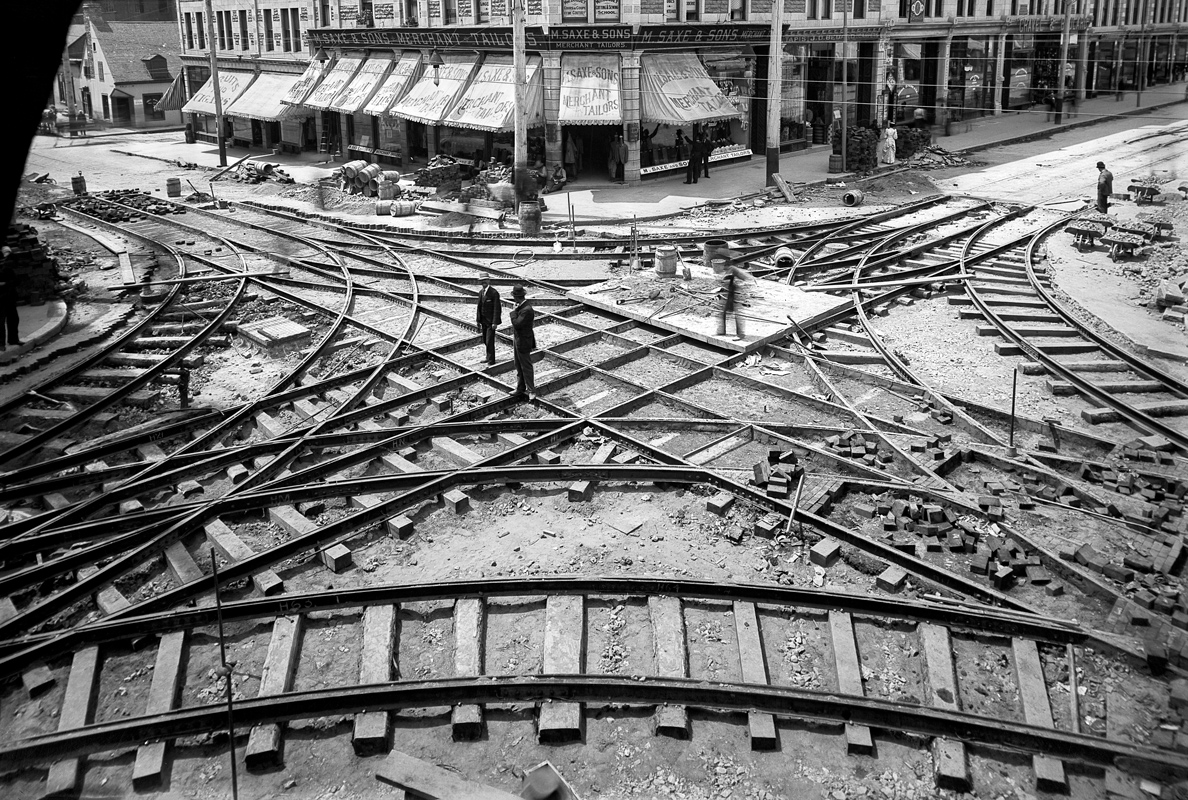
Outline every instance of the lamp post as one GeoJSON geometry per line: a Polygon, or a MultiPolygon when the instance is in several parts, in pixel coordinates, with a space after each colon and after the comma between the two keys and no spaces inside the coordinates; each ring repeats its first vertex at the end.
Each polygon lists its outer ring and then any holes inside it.
{"type": "Polygon", "coordinates": [[[227,167],[226,143],[223,134],[223,127],[224,123],[214,31],[212,0],[205,0],[207,36],[210,49],[210,64],[211,78],[216,116],[216,138],[218,145],[220,166],[227,167]]]}
{"type": "Polygon", "coordinates": [[[433,70],[433,81],[435,86],[439,86],[439,71],[445,62],[435,47],[431,52],[428,60],[428,64],[433,70]]]}
{"type": "Polygon", "coordinates": [[[780,171],[779,159],[780,149],[780,116],[782,97],[782,26],[783,0],[777,0],[773,3],[772,22],[770,35],[767,92],[766,148],[767,168],[766,186],[775,185],[775,177],[780,171]]]}

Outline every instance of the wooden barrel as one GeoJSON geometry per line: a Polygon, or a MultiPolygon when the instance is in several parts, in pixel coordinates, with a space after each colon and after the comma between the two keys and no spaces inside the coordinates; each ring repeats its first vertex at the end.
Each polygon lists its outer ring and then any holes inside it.
{"type": "Polygon", "coordinates": [[[391,215],[395,217],[411,215],[417,210],[417,203],[410,201],[392,201],[390,208],[391,215]]]}
{"type": "Polygon", "coordinates": [[[387,170],[382,172],[385,181],[398,182],[401,178],[401,172],[394,170],[387,170]]]}
{"type": "Polygon", "coordinates": [[[389,200],[380,200],[375,203],[375,213],[378,215],[390,215],[392,207],[393,201],[389,200]]]}
{"type": "Polygon", "coordinates": [[[852,189],[846,191],[843,195],[843,203],[848,207],[854,207],[860,205],[864,200],[865,195],[863,191],[856,189],[852,189]]]}
{"type": "Polygon", "coordinates": [[[358,177],[363,179],[367,182],[375,181],[383,172],[379,164],[368,164],[357,172],[358,177]]]}
{"type": "Polygon", "coordinates": [[[655,261],[657,274],[664,276],[675,275],[677,270],[678,255],[675,247],[671,246],[661,246],[656,249],[656,257],[655,261]]]}
{"type": "Polygon", "coordinates": [[[87,194],[87,188],[84,176],[81,173],[75,176],[72,176],[71,180],[72,190],[75,195],[80,195],[87,194]]]}
{"type": "Polygon", "coordinates": [[[168,178],[166,182],[167,196],[170,197],[181,197],[181,183],[179,178],[174,177],[172,178],[168,178]]]}
{"type": "Polygon", "coordinates": [[[363,160],[356,160],[354,161],[347,162],[343,165],[342,169],[345,176],[352,179],[358,175],[359,171],[367,167],[368,163],[363,160]]]}
{"type": "Polygon", "coordinates": [[[375,180],[370,180],[367,185],[367,190],[374,195],[378,195],[379,189],[381,183],[375,180]]]}
{"type": "Polygon", "coordinates": [[[399,189],[395,183],[386,181],[378,185],[378,196],[383,200],[394,200],[399,189]]]}

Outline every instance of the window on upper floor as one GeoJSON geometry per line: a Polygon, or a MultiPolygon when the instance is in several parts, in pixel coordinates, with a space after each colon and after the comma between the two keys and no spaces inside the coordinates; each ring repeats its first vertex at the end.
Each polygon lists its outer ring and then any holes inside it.
{"type": "Polygon", "coordinates": [[[266,51],[273,51],[275,47],[273,10],[266,9],[261,12],[263,17],[264,25],[264,42],[266,51]]]}
{"type": "Polygon", "coordinates": [[[683,0],[685,4],[685,20],[690,21],[698,21],[700,18],[699,12],[700,8],[700,0],[683,0]]]}
{"type": "Polygon", "coordinates": [[[100,82],[105,81],[105,77],[104,62],[96,60],[96,64],[97,72],[97,77],[100,82]]]}
{"type": "Polygon", "coordinates": [[[853,0],[851,7],[851,13],[854,19],[866,19],[866,0],[853,0]]]}
{"type": "Polygon", "coordinates": [[[301,40],[299,14],[299,8],[280,9],[282,48],[285,52],[298,52],[301,48],[301,40]]]}
{"type": "Polygon", "coordinates": [[[588,0],[561,0],[562,10],[562,22],[589,22],[589,7],[588,0]]]}
{"type": "Polygon", "coordinates": [[[246,10],[238,10],[238,23],[240,39],[240,49],[245,51],[249,49],[250,38],[246,10]]]}
{"type": "Polygon", "coordinates": [[[458,7],[457,0],[442,0],[443,23],[449,25],[458,23],[458,7]]]}
{"type": "Polygon", "coordinates": [[[216,30],[218,46],[218,50],[226,50],[231,49],[231,28],[230,19],[231,15],[230,11],[216,11],[216,30]]]}
{"type": "Polygon", "coordinates": [[[986,16],[989,17],[993,16],[994,12],[994,0],[986,0],[986,16]]]}
{"type": "Polygon", "coordinates": [[[194,30],[194,15],[191,13],[186,13],[184,17],[185,49],[194,49],[195,45],[194,30]]]}
{"type": "Polygon", "coordinates": [[[202,50],[206,50],[206,30],[204,24],[203,13],[195,13],[195,24],[197,31],[197,39],[198,49],[202,50]]]}
{"type": "Polygon", "coordinates": [[[619,22],[621,13],[620,0],[594,0],[595,11],[594,16],[595,22],[615,23],[619,22]]]}
{"type": "Polygon", "coordinates": [[[746,0],[730,0],[730,19],[733,21],[742,21],[746,20],[746,0]]]}

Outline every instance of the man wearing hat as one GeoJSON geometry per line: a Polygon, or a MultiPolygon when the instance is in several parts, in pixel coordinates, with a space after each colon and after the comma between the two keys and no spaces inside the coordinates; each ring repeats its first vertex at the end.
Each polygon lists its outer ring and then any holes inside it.
{"type": "Polygon", "coordinates": [[[500,296],[496,289],[490,286],[490,276],[484,272],[481,278],[481,287],[478,295],[476,311],[476,323],[480,329],[486,349],[486,358],[488,366],[495,364],[495,330],[501,323],[501,305],[500,296]]]}
{"type": "Polygon", "coordinates": [[[533,329],[534,319],[534,311],[530,303],[526,298],[526,291],[524,285],[518,284],[512,290],[513,301],[517,304],[510,314],[514,337],[514,359],[517,375],[517,385],[514,397],[524,399],[530,395],[535,395],[534,370],[530,353],[537,347],[533,329]]]}
{"type": "Polygon", "coordinates": [[[1113,178],[1112,173],[1108,170],[1104,162],[1098,161],[1096,166],[1099,171],[1097,190],[1097,211],[1101,213],[1107,213],[1109,205],[1109,199],[1112,194],[1112,184],[1113,178]]]}

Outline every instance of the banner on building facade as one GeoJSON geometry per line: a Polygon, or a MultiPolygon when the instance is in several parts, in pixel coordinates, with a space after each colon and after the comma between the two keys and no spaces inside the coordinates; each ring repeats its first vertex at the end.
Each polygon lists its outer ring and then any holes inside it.
{"type": "Polygon", "coordinates": [[[420,73],[421,67],[421,53],[413,51],[403,53],[381,85],[363,109],[363,113],[375,116],[385,116],[392,106],[414,82],[420,73]]]}
{"type": "Polygon", "coordinates": [[[302,75],[285,96],[281,99],[281,103],[288,105],[300,105],[304,103],[319,82],[325,70],[326,64],[315,61],[311,61],[302,75]]]}
{"type": "Polygon", "coordinates": [[[620,61],[618,55],[582,54],[562,56],[559,120],[562,125],[594,124],[622,125],[623,120],[620,89],[620,61]]]}
{"type": "MultiPolygon", "coordinates": [[[[515,124],[515,74],[512,56],[488,56],[458,102],[442,120],[442,125],[498,132],[514,130],[515,124]]],[[[528,56],[525,75],[527,84],[524,113],[528,127],[543,125],[543,75],[540,56],[528,56]]]]}
{"type": "MultiPolygon", "coordinates": [[[[220,70],[219,75],[220,98],[223,109],[228,108],[248,87],[255,77],[254,73],[220,70]]],[[[182,113],[194,113],[210,115],[216,114],[214,99],[214,87],[213,78],[210,78],[182,108],[182,113]]]]}
{"type": "Polygon", "coordinates": [[[302,105],[310,108],[328,110],[335,98],[348,84],[362,64],[363,59],[358,57],[345,57],[339,59],[302,105]]]}
{"type": "Polygon", "coordinates": [[[439,125],[465,87],[477,63],[478,56],[472,53],[467,55],[447,54],[442,57],[445,63],[436,70],[427,66],[413,88],[388,111],[391,115],[430,125],[439,125]]]}
{"type": "Polygon", "coordinates": [[[355,113],[361,111],[394,64],[394,60],[390,57],[377,55],[367,59],[355,75],[335,97],[329,106],[329,109],[346,113],[355,113]]]}

